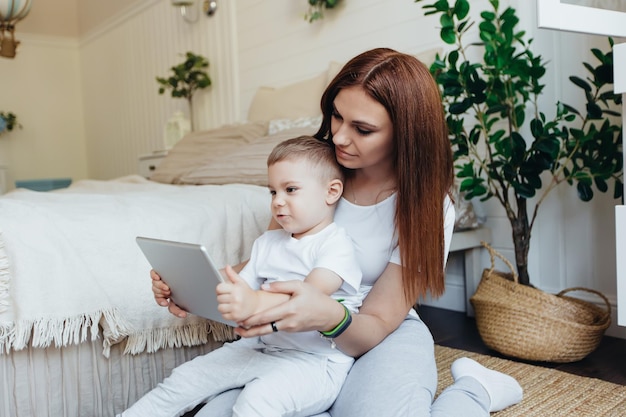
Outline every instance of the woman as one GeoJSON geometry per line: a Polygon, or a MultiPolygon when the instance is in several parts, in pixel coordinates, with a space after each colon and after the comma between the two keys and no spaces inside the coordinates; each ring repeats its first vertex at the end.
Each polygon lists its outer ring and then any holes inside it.
{"type": "MultiPolygon", "coordinates": [[[[433,338],[412,307],[417,299],[429,293],[436,298],[444,292],[444,268],[454,225],[454,210],[448,195],[453,183],[453,163],[439,90],[427,68],[414,57],[384,48],[377,48],[363,53],[350,60],[330,83],[321,99],[323,122],[315,137],[333,142],[338,162],[347,170],[344,192],[336,211],[335,222],[346,229],[354,242],[368,293],[358,314],[354,314],[351,325],[334,340],[337,347],[347,354],[358,357],[336,402],[326,415],[335,417],[366,416],[483,416],[521,401],[522,389],[512,377],[485,368],[470,359],[462,358],[452,365],[454,381],[433,403],[437,380],[433,338]]],[[[317,330],[328,331],[336,327],[345,315],[341,305],[314,288],[301,282],[275,283],[267,290],[290,294],[290,301],[252,317],[236,332],[245,338],[271,333],[273,328],[290,332],[317,330]]],[[[197,416],[230,415],[231,397],[227,392],[212,400],[197,416]]],[[[153,289],[157,303],[167,305],[168,287],[153,273],[153,289]]],[[[185,314],[177,306],[170,304],[168,309],[175,314],[185,314]]]]}

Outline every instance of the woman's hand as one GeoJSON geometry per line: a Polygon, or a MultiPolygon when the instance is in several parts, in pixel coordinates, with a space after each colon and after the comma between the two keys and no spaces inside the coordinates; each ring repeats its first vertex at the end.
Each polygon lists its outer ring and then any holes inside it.
{"type": "Polygon", "coordinates": [[[289,300],[277,306],[254,315],[241,323],[242,327],[235,329],[236,333],[244,338],[269,334],[273,331],[271,324],[273,321],[278,331],[297,332],[317,330],[328,330],[334,328],[342,319],[345,313],[341,304],[334,300],[319,289],[312,285],[301,281],[276,282],[262,285],[264,291],[286,294],[290,296],[289,300]]]}
{"type": "Polygon", "coordinates": [[[155,270],[151,270],[150,275],[152,282],[152,289],[156,303],[161,306],[167,307],[170,312],[178,317],[183,318],[187,317],[187,312],[182,309],[169,299],[171,292],[169,288],[165,282],[161,280],[161,278],[155,270]]]}

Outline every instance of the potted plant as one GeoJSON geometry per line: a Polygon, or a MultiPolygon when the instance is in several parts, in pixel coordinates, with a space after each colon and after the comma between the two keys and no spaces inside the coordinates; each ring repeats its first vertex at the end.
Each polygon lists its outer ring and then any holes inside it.
{"type": "Polygon", "coordinates": [[[541,80],[545,73],[545,61],[530,50],[532,40],[524,40],[525,33],[516,31],[518,20],[514,9],[508,8],[499,15],[498,0],[489,0],[494,10],[482,11],[478,29],[481,42],[465,43],[465,37],[475,23],[469,16],[469,0],[457,0],[453,7],[445,0],[422,6],[428,14],[440,14],[441,40],[457,47],[443,57],[438,57],[430,69],[441,88],[458,176],[462,180],[460,188],[467,198],[495,199],[501,204],[511,224],[516,264],[520,283],[529,285],[528,257],[531,232],[540,207],[547,195],[562,183],[576,184],[580,200],[591,201],[595,189],[605,193],[612,181],[614,198],[622,198],[622,153],[621,126],[612,121],[611,116],[620,116],[612,108],[621,103],[621,96],[613,93],[613,53],[591,50],[599,63],[595,66],[583,62],[590,75],[586,80],[575,76],[569,77],[573,84],[582,89],[586,100],[585,111],[580,111],[565,103],[557,103],[554,116],[550,118],[538,108],[537,101],[544,88],[541,80]],[[483,62],[472,62],[466,53],[470,47],[483,47],[483,62]],[[530,198],[536,198],[533,208],[529,208],[530,198]]]}
{"type": "Polygon", "coordinates": [[[476,312],[476,322],[483,341],[490,347],[502,353],[524,359],[566,362],[580,359],[596,347],[610,322],[610,305],[603,295],[591,289],[605,300],[608,312],[590,303],[564,296],[565,291],[555,296],[532,287],[528,271],[528,256],[532,230],[540,208],[547,195],[562,183],[576,185],[579,198],[584,201],[592,200],[595,190],[606,193],[612,184],[614,198],[622,197],[622,157],[621,126],[613,121],[620,115],[612,109],[621,103],[621,96],[613,94],[613,55],[596,49],[591,50],[599,64],[582,63],[590,75],[585,79],[574,76],[568,78],[581,90],[586,100],[583,112],[565,103],[556,103],[553,116],[548,116],[538,108],[538,99],[544,88],[541,80],[545,73],[546,62],[531,50],[532,39],[526,41],[524,32],[516,29],[518,19],[514,9],[509,7],[500,14],[498,0],[489,0],[492,9],[483,11],[477,28],[480,41],[465,42],[476,23],[470,16],[470,1],[456,0],[452,6],[445,0],[438,0],[423,6],[426,15],[440,14],[440,38],[453,48],[442,57],[438,56],[430,69],[441,90],[455,161],[456,175],[461,181],[460,190],[468,198],[497,199],[511,224],[516,268],[500,255],[513,272],[507,276],[493,274],[494,252],[491,247],[492,268],[484,272],[480,285],[471,300],[476,312]],[[471,48],[481,48],[482,59],[474,62],[467,51],[471,48]]]}
{"type": "Polygon", "coordinates": [[[332,9],[338,4],[340,0],[307,0],[309,7],[309,11],[305,14],[305,18],[310,24],[316,20],[324,18],[324,9],[332,9]]]}
{"type": "Polygon", "coordinates": [[[171,90],[171,96],[174,98],[182,98],[186,99],[188,104],[192,131],[194,129],[193,116],[193,96],[199,90],[207,88],[211,85],[211,79],[206,70],[210,64],[205,57],[187,51],[184,62],[170,68],[172,74],[168,77],[155,77],[160,86],[158,91],[161,95],[167,90],[171,90]]]}
{"type": "Polygon", "coordinates": [[[15,128],[21,128],[21,125],[17,122],[17,117],[14,113],[10,112],[4,112],[0,111],[0,135],[7,133],[11,131],[15,128]]]}

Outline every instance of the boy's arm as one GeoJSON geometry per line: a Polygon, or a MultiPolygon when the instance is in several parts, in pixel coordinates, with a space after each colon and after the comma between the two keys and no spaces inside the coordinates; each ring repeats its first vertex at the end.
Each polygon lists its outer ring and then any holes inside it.
{"type": "MultiPolygon", "coordinates": [[[[226,266],[225,273],[229,282],[219,284],[217,288],[219,305],[218,309],[225,319],[240,322],[255,314],[288,301],[290,297],[288,294],[275,293],[262,290],[253,290],[230,266],[226,266]]],[[[305,279],[305,282],[312,284],[330,296],[341,287],[343,281],[341,277],[332,271],[324,268],[316,268],[310,272],[305,279]]]]}

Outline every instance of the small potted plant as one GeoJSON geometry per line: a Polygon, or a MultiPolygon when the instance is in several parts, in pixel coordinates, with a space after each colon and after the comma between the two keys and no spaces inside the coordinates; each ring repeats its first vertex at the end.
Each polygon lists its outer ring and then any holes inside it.
{"type": "Polygon", "coordinates": [[[337,6],[340,0],[307,0],[309,7],[308,11],[305,15],[305,19],[310,23],[323,18],[325,9],[331,9],[337,6]]]}
{"type": "MultiPolygon", "coordinates": [[[[461,181],[460,189],[468,198],[497,199],[511,224],[517,271],[513,271],[517,282],[529,289],[531,285],[528,270],[528,258],[531,233],[541,205],[548,194],[561,184],[576,185],[579,198],[584,201],[592,200],[595,190],[606,192],[612,184],[614,198],[622,198],[622,149],[621,126],[614,122],[620,114],[612,110],[621,103],[621,96],[613,93],[613,55],[596,49],[591,50],[599,64],[582,63],[589,73],[587,79],[571,76],[572,83],[581,89],[586,101],[583,112],[565,103],[557,103],[553,117],[549,118],[538,108],[538,99],[544,88],[541,80],[545,73],[546,62],[530,50],[532,40],[525,40],[525,33],[516,29],[518,19],[514,9],[509,7],[500,14],[498,0],[488,0],[493,8],[482,12],[478,30],[479,41],[466,42],[465,38],[476,23],[470,16],[469,0],[456,0],[452,7],[447,0],[439,0],[423,6],[426,15],[440,14],[440,37],[445,43],[454,46],[451,51],[436,59],[430,70],[441,89],[455,159],[456,175],[461,181]],[[474,63],[469,57],[468,48],[481,48],[482,60],[474,63]]],[[[524,308],[535,308],[530,301],[524,308]]]]}
{"type": "Polygon", "coordinates": [[[11,112],[6,112],[0,111],[0,136],[11,131],[16,128],[20,128],[23,127],[19,123],[15,114],[11,112]]]}
{"type": "Polygon", "coordinates": [[[159,94],[164,94],[165,90],[170,90],[172,98],[182,98],[186,99],[188,104],[192,131],[194,129],[193,116],[193,97],[197,91],[211,86],[211,79],[206,70],[209,66],[208,60],[204,57],[188,51],[185,55],[185,60],[181,63],[170,68],[172,74],[168,77],[156,77],[159,87],[159,94]]]}

